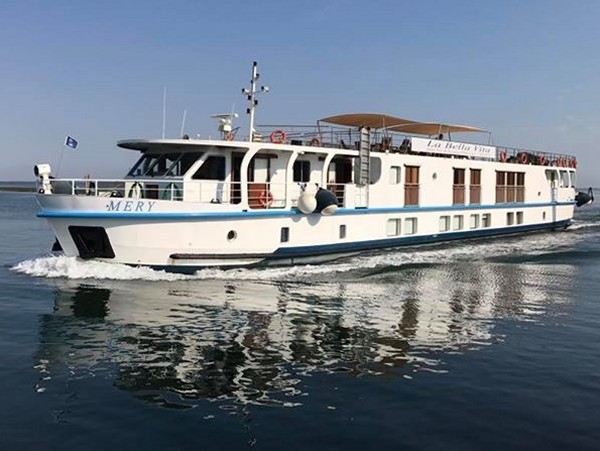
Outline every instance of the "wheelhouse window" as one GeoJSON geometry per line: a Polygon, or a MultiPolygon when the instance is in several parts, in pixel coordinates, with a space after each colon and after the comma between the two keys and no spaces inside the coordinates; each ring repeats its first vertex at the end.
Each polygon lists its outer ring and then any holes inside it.
{"type": "Polygon", "coordinates": [[[171,153],[144,153],[128,173],[128,177],[138,177],[142,178],[159,177],[182,177],[200,157],[203,153],[193,152],[180,153],[175,152],[171,153]]]}
{"type": "Polygon", "coordinates": [[[209,156],[195,173],[192,177],[192,179],[197,180],[225,180],[225,157],[219,156],[209,156]]]}
{"type": "Polygon", "coordinates": [[[310,182],[310,161],[296,160],[293,166],[293,182],[310,182]]]}

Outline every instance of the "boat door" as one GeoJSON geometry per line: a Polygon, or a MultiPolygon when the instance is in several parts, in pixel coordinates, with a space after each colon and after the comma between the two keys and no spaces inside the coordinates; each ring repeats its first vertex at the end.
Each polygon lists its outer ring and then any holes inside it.
{"type": "MultiPolygon", "coordinates": [[[[234,152],[232,155],[232,163],[231,186],[231,191],[230,195],[232,204],[239,204],[241,201],[241,167],[243,158],[245,154],[244,153],[234,152]]],[[[254,171],[254,159],[250,161],[248,169],[248,182],[253,181],[254,171]]]]}
{"type": "Polygon", "coordinates": [[[328,189],[334,193],[338,200],[338,205],[343,205],[344,201],[345,184],[352,182],[353,171],[352,160],[351,158],[343,157],[335,157],[330,164],[328,170],[328,189]]]}
{"type": "Polygon", "coordinates": [[[556,170],[546,170],[545,172],[546,178],[549,184],[551,193],[552,215],[552,222],[556,222],[557,218],[556,206],[557,202],[558,190],[558,174],[556,170]]]}
{"type": "Polygon", "coordinates": [[[248,183],[248,202],[250,208],[269,208],[273,202],[273,195],[270,188],[271,174],[271,155],[266,155],[256,154],[252,159],[249,166],[248,183]]]}

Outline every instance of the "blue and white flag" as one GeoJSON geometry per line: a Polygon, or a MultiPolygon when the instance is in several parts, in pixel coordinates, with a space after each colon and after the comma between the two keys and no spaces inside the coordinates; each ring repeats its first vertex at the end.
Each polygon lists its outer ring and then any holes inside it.
{"type": "Polygon", "coordinates": [[[65,140],[65,146],[72,147],[70,148],[76,149],[78,144],[77,140],[70,136],[67,136],[65,140]]]}

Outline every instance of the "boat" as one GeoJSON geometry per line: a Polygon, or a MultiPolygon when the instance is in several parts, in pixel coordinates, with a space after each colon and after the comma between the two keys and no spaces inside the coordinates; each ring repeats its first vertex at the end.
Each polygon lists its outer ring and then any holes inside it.
{"type": "Polygon", "coordinates": [[[52,178],[50,164],[36,164],[38,217],[47,219],[65,255],[129,265],[140,265],[188,273],[205,267],[312,264],[353,255],[363,251],[454,240],[563,229],[571,224],[576,206],[594,199],[576,191],[577,159],[572,155],[529,150],[493,145],[490,131],[472,126],[410,120],[387,114],[371,113],[338,114],[318,120],[315,125],[254,125],[258,95],[270,91],[267,86],[258,87],[257,63],[253,64],[250,88],[241,89],[248,101],[249,126],[246,137],[233,124],[236,114],[213,114],[218,121],[218,138],[191,138],[186,135],[173,139],[127,139],[116,142],[120,148],[141,153],[137,161],[122,179],[52,178]],[[454,138],[458,136],[476,136],[479,140],[454,138]]]}

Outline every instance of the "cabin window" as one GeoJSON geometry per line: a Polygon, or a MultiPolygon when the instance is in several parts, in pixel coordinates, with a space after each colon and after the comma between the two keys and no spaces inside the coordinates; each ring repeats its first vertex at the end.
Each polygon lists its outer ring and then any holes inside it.
{"type": "Polygon", "coordinates": [[[397,166],[391,166],[390,168],[389,181],[390,184],[400,184],[401,182],[401,167],[397,166]]]}
{"type": "Polygon", "coordinates": [[[289,227],[283,227],[281,228],[280,237],[280,242],[288,242],[289,240],[289,227]]]}
{"type": "Polygon", "coordinates": [[[516,223],[519,224],[523,224],[524,217],[524,213],[522,212],[517,212],[516,215],[516,223]]]}
{"type": "Polygon", "coordinates": [[[574,172],[570,172],[570,182],[571,180],[570,187],[576,188],[576,173],[574,172]]]}
{"type": "Polygon", "coordinates": [[[369,181],[370,184],[375,184],[380,180],[382,171],[382,163],[380,158],[376,157],[371,157],[369,164],[369,170],[370,174],[369,181]]]}
{"type": "Polygon", "coordinates": [[[400,235],[401,230],[400,219],[396,218],[392,219],[388,219],[387,222],[387,226],[386,230],[387,232],[387,236],[396,236],[400,235]]]}
{"type": "Polygon", "coordinates": [[[469,220],[469,225],[470,229],[474,229],[479,228],[479,222],[480,218],[478,214],[471,214],[469,220]]]}
{"type": "Polygon", "coordinates": [[[454,168],[453,173],[453,205],[461,205],[465,203],[465,169],[459,168],[454,168]]]}
{"type": "Polygon", "coordinates": [[[300,160],[295,160],[293,167],[293,182],[310,182],[310,161],[300,160]]]}
{"type": "Polygon", "coordinates": [[[197,180],[225,180],[225,157],[219,156],[209,156],[202,164],[200,167],[192,177],[192,179],[197,180]]]}
{"type": "Polygon", "coordinates": [[[491,214],[487,213],[483,214],[482,213],[481,221],[482,227],[485,228],[491,227],[491,214]]]}
{"type": "Polygon", "coordinates": [[[445,232],[449,230],[450,228],[450,216],[440,216],[439,221],[439,231],[441,232],[445,232]]]}
{"type": "Polygon", "coordinates": [[[453,215],[453,220],[452,229],[455,230],[462,230],[463,228],[463,216],[461,215],[455,215],[454,217],[453,215]]]}
{"type": "Polygon", "coordinates": [[[404,233],[407,235],[412,235],[417,233],[417,218],[407,218],[406,217],[404,226],[405,228],[404,233]]]}
{"type": "Polygon", "coordinates": [[[346,238],[346,225],[343,224],[339,226],[339,238],[342,239],[346,238]]]}
{"type": "Polygon", "coordinates": [[[569,176],[568,171],[561,170],[560,173],[560,187],[569,187],[570,185],[570,180],[569,176]]]}
{"type": "Polygon", "coordinates": [[[513,225],[514,223],[514,213],[512,212],[508,212],[507,215],[506,220],[506,224],[509,225],[513,225]]]}
{"type": "Polygon", "coordinates": [[[470,169],[470,179],[469,202],[471,204],[481,204],[481,169],[470,169]]]}
{"type": "Polygon", "coordinates": [[[405,205],[419,205],[419,166],[405,166],[405,205]]]}
{"type": "Polygon", "coordinates": [[[503,203],[524,202],[525,187],[524,189],[525,181],[525,173],[497,171],[496,174],[496,203],[503,203]]]}

